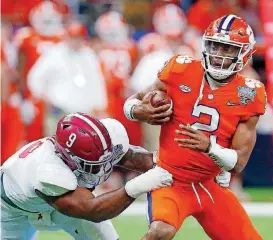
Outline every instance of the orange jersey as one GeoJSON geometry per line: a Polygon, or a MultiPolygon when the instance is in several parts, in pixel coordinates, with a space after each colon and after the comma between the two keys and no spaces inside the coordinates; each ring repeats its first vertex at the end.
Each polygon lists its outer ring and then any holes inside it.
{"type": "Polygon", "coordinates": [[[2,85],[4,92],[5,97],[3,96],[0,109],[1,109],[1,141],[1,165],[15,152],[16,152],[21,145],[23,141],[24,135],[24,127],[21,120],[20,115],[18,103],[16,103],[16,98],[11,96],[17,92],[16,85],[13,81],[13,72],[12,74],[13,69],[8,64],[7,58],[8,56],[6,55],[2,44],[1,49],[1,62],[3,74],[2,85]]]}
{"type": "Polygon", "coordinates": [[[123,108],[123,104],[127,96],[125,94],[127,83],[133,69],[137,55],[136,46],[133,41],[129,41],[129,42],[123,45],[109,46],[102,47],[98,54],[101,64],[104,77],[106,82],[108,97],[108,112],[111,116],[117,118],[116,114],[119,115],[124,113],[119,110],[123,108]]]}
{"type": "Polygon", "coordinates": [[[137,58],[137,48],[135,43],[132,39],[122,45],[104,46],[99,52],[99,58],[101,62],[102,69],[106,84],[107,90],[107,112],[111,117],[116,119],[120,121],[125,127],[128,133],[129,138],[131,144],[137,145],[141,145],[141,133],[140,124],[129,120],[124,116],[123,110],[123,106],[125,101],[129,94],[128,91],[128,81],[131,74],[135,66],[137,58]]]}
{"type": "Polygon", "coordinates": [[[7,21],[8,20],[15,24],[20,24],[25,25],[29,23],[29,14],[32,8],[33,8],[37,5],[43,1],[41,0],[14,0],[12,1],[8,0],[5,0],[1,1],[1,10],[2,16],[7,17],[7,21]]]}
{"type": "Polygon", "coordinates": [[[246,78],[239,74],[236,75],[231,82],[213,91],[207,82],[204,78],[204,70],[200,62],[192,59],[187,56],[175,56],[170,60],[158,74],[159,79],[166,85],[167,91],[174,103],[173,116],[171,120],[161,128],[159,156],[159,165],[166,169],[173,174],[175,182],[181,185],[181,183],[200,182],[212,179],[220,172],[220,168],[210,159],[208,155],[185,148],[181,148],[173,139],[178,137],[175,132],[179,124],[189,124],[195,129],[200,130],[223,147],[227,148],[231,148],[232,137],[239,122],[244,121],[255,115],[260,115],[264,113],[266,100],[264,85],[258,81],[246,78]],[[203,94],[202,98],[198,101],[198,97],[203,94]]]}
{"type": "Polygon", "coordinates": [[[46,52],[51,47],[55,44],[61,41],[61,36],[52,36],[50,37],[42,36],[37,33],[30,27],[26,27],[19,29],[15,36],[15,43],[19,51],[23,51],[25,53],[26,59],[25,67],[24,72],[24,79],[26,79],[28,73],[31,68],[35,63],[42,53],[46,52]]]}
{"type": "Polygon", "coordinates": [[[102,46],[102,48],[99,52],[99,58],[101,62],[104,74],[107,79],[115,77],[115,78],[126,79],[129,77],[134,67],[137,56],[137,48],[136,43],[132,40],[129,41],[123,44],[117,45],[108,45],[102,46]]]}

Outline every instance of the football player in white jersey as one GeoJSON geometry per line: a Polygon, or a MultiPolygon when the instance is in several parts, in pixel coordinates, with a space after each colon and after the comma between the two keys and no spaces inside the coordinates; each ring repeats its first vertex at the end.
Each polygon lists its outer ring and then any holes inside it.
{"type": "Polygon", "coordinates": [[[25,234],[30,224],[39,230],[55,230],[62,229],[78,240],[96,239],[117,240],[118,235],[109,219],[117,216],[133,202],[139,195],[161,187],[171,186],[172,182],[172,175],[158,167],[153,168],[153,154],[141,148],[129,145],[129,140],[125,129],[121,123],[113,119],[98,120],[82,113],[68,114],[59,122],[54,136],[41,139],[27,145],[10,157],[3,165],[1,169],[1,209],[2,239],[9,240],[26,239],[25,234]],[[146,173],[140,175],[126,183],[125,187],[95,197],[93,191],[95,187],[108,179],[115,165],[119,165],[131,169],[146,173]]]}

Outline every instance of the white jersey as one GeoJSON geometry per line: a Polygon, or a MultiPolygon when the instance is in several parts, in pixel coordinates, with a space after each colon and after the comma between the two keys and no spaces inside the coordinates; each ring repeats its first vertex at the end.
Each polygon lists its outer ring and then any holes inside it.
{"type": "Polygon", "coordinates": [[[27,83],[30,90],[34,97],[42,98],[54,106],[60,108],[64,113],[77,112],[91,112],[94,110],[100,110],[105,109],[107,102],[107,93],[104,78],[100,68],[99,60],[93,50],[89,47],[83,46],[76,51],[72,50],[66,43],[62,42],[52,47],[49,52],[42,55],[37,61],[31,69],[27,77],[27,83]]]}
{"type": "MultiPolygon", "coordinates": [[[[54,140],[50,137],[48,138],[40,139],[25,146],[6,161],[2,167],[2,171],[4,172],[3,184],[7,196],[14,204],[23,209],[32,212],[44,212],[52,210],[54,209],[35,194],[35,188],[47,195],[54,196],[58,196],[75,189],[79,186],[84,186],[89,183],[82,182],[82,179],[78,179],[71,169],[55,154],[54,140]]],[[[114,164],[118,163],[129,149],[129,141],[127,133],[123,125],[115,119],[103,119],[101,121],[107,129],[110,135],[112,143],[114,147],[113,154],[115,155],[114,164]],[[114,152],[116,148],[118,152],[114,152]]]]}

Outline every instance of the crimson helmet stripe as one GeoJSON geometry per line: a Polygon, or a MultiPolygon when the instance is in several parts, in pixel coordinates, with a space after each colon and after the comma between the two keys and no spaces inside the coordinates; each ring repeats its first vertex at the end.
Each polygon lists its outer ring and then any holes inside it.
{"type": "Polygon", "coordinates": [[[77,113],[71,115],[79,118],[84,121],[92,127],[99,137],[101,142],[103,146],[103,148],[105,151],[108,147],[105,139],[102,133],[99,129],[94,123],[84,116],[81,115],[77,113]]]}

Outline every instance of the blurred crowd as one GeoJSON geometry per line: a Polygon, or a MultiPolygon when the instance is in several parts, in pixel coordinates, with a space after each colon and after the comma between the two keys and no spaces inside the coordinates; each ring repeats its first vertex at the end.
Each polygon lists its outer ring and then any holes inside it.
{"type": "MultiPolygon", "coordinates": [[[[78,111],[85,112],[99,118],[112,117],[122,122],[127,129],[131,144],[143,146],[152,151],[157,149],[159,131],[158,127],[143,125],[127,120],[123,113],[123,102],[132,94],[150,85],[156,78],[157,72],[170,57],[175,54],[184,53],[195,58],[201,58],[201,46],[202,34],[211,21],[226,14],[232,13],[244,17],[253,28],[257,41],[255,54],[253,62],[244,70],[244,74],[251,78],[259,79],[266,84],[264,56],[265,49],[258,0],[153,0],[107,0],[1,0],[1,115],[1,158],[3,162],[24,144],[54,133],[57,121],[66,113],[78,111]]],[[[260,132],[271,135],[273,131],[272,109],[269,105],[260,125],[260,132]]],[[[124,180],[116,180],[117,185],[124,180]]]]}

